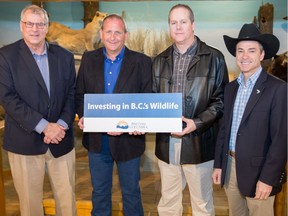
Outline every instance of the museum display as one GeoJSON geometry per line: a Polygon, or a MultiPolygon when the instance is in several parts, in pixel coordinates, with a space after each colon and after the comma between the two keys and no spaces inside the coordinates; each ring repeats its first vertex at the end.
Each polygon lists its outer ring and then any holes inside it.
{"type": "Polygon", "coordinates": [[[82,54],[84,51],[88,51],[93,50],[97,47],[97,43],[99,46],[100,40],[99,32],[101,25],[102,21],[108,13],[97,11],[92,21],[87,24],[83,29],[75,30],[77,29],[72,29],[58,22],[49,22],[49,28],[48,33],[46,37],[47,41],[51,43],[55,43],[65,48],[74,53],[82,54]]]}

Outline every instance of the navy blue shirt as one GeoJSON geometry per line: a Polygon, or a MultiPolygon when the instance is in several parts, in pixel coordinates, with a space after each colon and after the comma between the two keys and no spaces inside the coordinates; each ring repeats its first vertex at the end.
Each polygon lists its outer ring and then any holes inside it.
{"type": "Polygon", "coordinates": [[[105,93],[107,94],[113,93],[115,85],[119,75],[121,66],[123,60],[125,47],[124,47],[116,58],[115,60],[112,60],[107,57],[106,49],[104,48],[103,47],[104,61],[104,77],[105,93]]]}

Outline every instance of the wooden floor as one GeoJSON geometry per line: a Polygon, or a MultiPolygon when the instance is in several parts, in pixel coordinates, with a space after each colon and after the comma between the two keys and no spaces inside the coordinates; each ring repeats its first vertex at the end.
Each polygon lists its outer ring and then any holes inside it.
{"type": "MultiPolygon", "coordinates": [[[[77,155],[76,164],[76,196],[78,212],[78,216],[86,216],[90,215],[91,207],[91,187],[90,176],[88,166],[87,156],[85,152],[77,155]]],[[[143,203],[145,214],[145,216],[157,216],[157,206],[160,196],[160,177],[158,172],[142,172],[140,185],[141,185],[143,203]]],[[[20,216],[18,200],[11,177],[7,172],[4,178],[6,205],[6,212],[7,216],[20,216]]],[[[228,215],[227,200],[224,191],[218,187],[214,187],[214,202],[216,215],[228,215]]],[[[122,205],[121,204],[121,192],[119,187],[117,173],[115,172],[113,183],[113,194],[112,198],[113,204],[113,215],[123,215],[121,212],[122,205]]],[[[44,202],[46,215],[54,215],[53,201],[53,197],[47,177],[45,180],[44,193],[44,202]]],[[[187,187],[184,191],[183,202],[184,210],[183,215],[191,215],[191,211],[188,191],[187,187]]]]}
{"type": "MultiPolygon", "coordinates": [[[[151,141],[153,144],[153,140],[148,140],[152,137],[146,137],[147,144],[145,153],[149,155],[143,155],[142,160],[147,163],[141,163],[141,168],[144,172],[141,172],[141,179],[140,183],[145,216],[157,216],[157,205],[160,198],[160,186],[161,188],[159,172],[154,168],[159,166],[155,162],[154,147],[151,148],[151,141]]],[[[91,185],[88,165],[87,152],[83,148],[81,143],[82,133],[78,128],[75,122],[75,132],[76,164],[76,197],[78,213],[78,216],[90,216],[91,208],[91,185]]],[[[20,216],[19,205],[18,198],[14,188],[8,164],[7,153],[2,151],[2,157],[4,173],[4,180],[6,208],[6,216],[20,216]]],[[[227,199],[224,190],[215,185],[213,194],[215,211],[217,216],[228,216],[228,210],[227,199]]],[[[113,216],[122,216],[121,192],[119,186],[117,172],[115,171],[113,182],[112,198],[113,204],[113,216]]],[[[46,176],[44,184],[44,205],[46,216],[51,215],[55,215],[54,202],[48,178],[46,176]]],[[[279,201],[277,202],[275,216],[283,216],[287,215],[287,190],[283,190],[282,195],[275,198],[279,201]]],[[[188,188],[185,188],[183,195],[183,216],[192,216],[191,211],[188,188]]],[[[3,131],[0,129],[0,149],[2,145],[3,135],[3,131]]]]}

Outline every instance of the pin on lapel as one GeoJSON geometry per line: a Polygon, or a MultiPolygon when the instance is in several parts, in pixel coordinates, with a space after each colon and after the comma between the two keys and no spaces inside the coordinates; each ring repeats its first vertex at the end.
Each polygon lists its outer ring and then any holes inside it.
{"type": "Polygon", "coordinates": [[[260,90],[258,88],[256,91],[256,94],[259,94],[260,92],[260,90]]]}

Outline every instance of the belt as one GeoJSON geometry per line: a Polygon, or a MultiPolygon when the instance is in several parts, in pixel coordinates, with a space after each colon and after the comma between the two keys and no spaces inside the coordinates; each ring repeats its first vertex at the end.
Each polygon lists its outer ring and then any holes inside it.
{"type": "Polygon", "coordinates": [[[229,150],[228,153],[231,157],[235,158],[236,157],[235,152],[229,150]]]}

